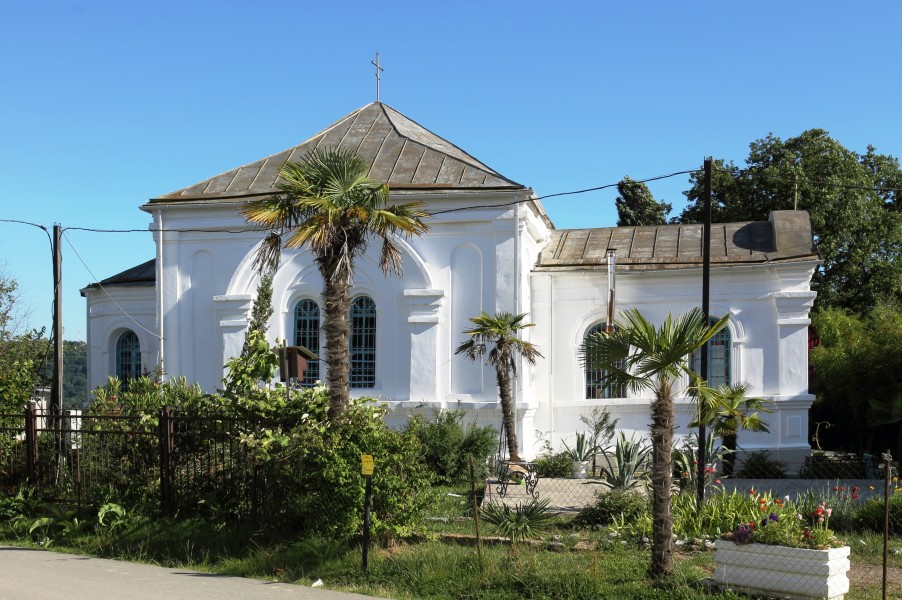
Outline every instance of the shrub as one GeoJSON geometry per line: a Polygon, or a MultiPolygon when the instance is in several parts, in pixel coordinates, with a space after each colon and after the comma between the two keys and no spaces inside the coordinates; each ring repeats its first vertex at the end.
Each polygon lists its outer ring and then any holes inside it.
{"type": "Polygon", "coordinates": [[[537,470],[539,476],[545,478],[566,478],[571,476],[572,462],[568,454],[564,451],[556,453],[550,453],[539,456],[533,461],[536,466],[537,470]]]}
{"type": "Polygon", "coordinates": [[[629,521],[648,511],[648,501],[643,495],[633,490],[613,489],[607,492],[599,493],[594,504],[583,508],[574,519],[574,524],[581,527],[607,525],[612,524],[621,517],[625,520],[629,521]]]}
{"type": "Polygon", "coordinates": [[[426,420],[419,416],[412,417],[405,430],[405,435],[412,435],[418,439],[424,450],[423,460],[428,469],[436,475],[437,481],[444,483],[459,483],[469,481],[469,458],[473,458],[475,477],[480,481],[486,477],[488,459],[495,449],[497,432],[492,426],[480,426],[473,422],[463,425],[467,412],[459,407],[452,410],[433,410],[432,420],[426,420]]]}
{"type": "MultiPolygon", "coordinates": [[[[270,516],[282,529],[293,527],[307,535],[318,535],[333,539],[343,539],[359,535],[362,524],[365,480],[361,473],[361,454],[373,454],[375,465],[372,502],[372,534],[386,539],[410,534],[419,521],[429,498],[432,476],[422,459],[423,448],[416,435],[392,430],[384,421],[385,407],[368,398],[352,400],[346,413],[336,420],[303,420],[291,430],[264,432],[245,441],[257,450],[265,470],[265,477],[278,496],[270,501],[281,508],[281,513],[270,516]]],[[[314,389],[297,390],[294,401],[307,405],[300,407],[308,414],[319,414],[328,404],[328,389],[322,386],[314,389]]]]}
{"type": "Polygon", "coordinates": [[[787,463],[776,459],[772,459],[768,451],[757,451],[748,453],[743,459],[741,468],[736,471],[736,478],[783,479],[787,478],[787,463]]]}
{"type": "MultiPolygon", "coordinates": [[[[884,506],[882,498],[872,498],[856,510],[853,517],[853,521],[858,529],[866,531],[882,532],[884,520],[884,506]]],[[[896,493],[889,497],[889,535],[894,536],[902,535],[902,494],[896,493]]]]}

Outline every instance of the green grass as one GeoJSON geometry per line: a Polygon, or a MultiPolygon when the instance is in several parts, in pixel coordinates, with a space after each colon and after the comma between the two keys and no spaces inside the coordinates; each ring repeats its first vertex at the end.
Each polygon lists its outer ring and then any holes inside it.
{"type": "MultiPolygon", "coordinates": [[[[533,544],[484,546],[481,565],[475,546],[439,540],[439,533],[470,534],[476,533],[466,487],[437,487],[419,542],[370,550],[368,573],[361,572],[360,546],[320,539],[297,540],[225,525],[213,526],[201,519],[178,521],[133,517],[120,528],[80,532],[67,538],[54,539],[51,549],[202,571],[308,585],[321,578],[328,588],[402,599],[470,599],[477,600],[623,598],[627,599],[684,598],[740,599],[733,593],[708,591],[698,583],[714,572],[714,552],[678,550],[675,574],[663,582],[652,582],[646,577],[650,551],[612,536],[607,529],[584,529],[573,527],[568,516],[558,516],[533,544]],[[578,543],[594,546],[594,550],[571,551],[578,543]]],[[[858,569],[848,600],[875,600],[880,598],[879,574],[882,558],[882,537],[876,534],[850,534],[841,536],[853,549],[853,570],[858,569]]],[[[0,524],[0,540],[35,546],[5,525],[0,524]]],[[[902,556],[891,555],[890,566],[902,570],[902,556]]],[[[486,522],[482,526],[482,535],[498,535],[486,522]]],[[[902,539],[893,538],[892,548],[902,548],[902,539]]]]}

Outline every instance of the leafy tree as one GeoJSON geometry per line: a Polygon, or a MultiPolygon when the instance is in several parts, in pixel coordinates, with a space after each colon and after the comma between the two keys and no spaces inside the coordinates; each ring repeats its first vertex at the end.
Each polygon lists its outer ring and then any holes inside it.
{"type": "Polygon", "coordinates": [[[67,407],[80,407],[87,402],[87,344],[83,341],[64,341],[63,348],[64,367],[63,372],[63,396],[67,407]]]}
{"type": "Polygon", "coordinates": [[[486,364],[495,367],[502,411],[503,425],[506,436],[510,460],[519,461],[518,444],[515,421],[512,380],[516,375],[516,365],[520,356],[533,365],[542,355],[536,346],[518,337],[520,331],[534,325],[525,323],[526,313],[517,315],[507,312],[499,312],[492,316],[484,312],[470,320],[476,326],[463,332],[471,338],[456,348],[456,354],[464,354],[468,359],[476,361],[487,355],[486,364]]]}
{"type": "Polygon", "coordinates": [[[27,319],[18,304],[17,283],[12,279],[0,273],[0,412],[20,412],[31,398],[36,387],[45,382],[37,372],[47,353],[47,341],[43,336],[43,331],[25,329],[25,323],[27,319]]]}
{"type": "Polygon", "coordinates": [[[718,406],[716,391],[708,388],[688,366],[689,357],[726,325],[727,316],[709,326],[701,310],[695,309],[677,318],[669,315],[661,326],[655,327],[635,308],[622,313],[614,331],[591,333],[580,348],[580,354],[590,369],[604,370],[604,381],[626,386],[635,391],[650,391],[654,397],[651,407],[652,468],[651,483],[653,514],[653,526],[650,573],[653,577],[662,577],[673,572],[673,519],[671,506],[673,437],[675,424],[674,385],[681,376],[688,374],[691,394],[711,406],[718,406]]]}
{"type": "Polygon", "coordinates": [[[355,259],[363,253],[373,238],[382,242],[380,265],[386,275],[401,272],[401,250],[392,240],[393,235],[408,237],[425,233],[429,229],[422,219],[426,217],[419,202],[391,204],[387,184],[376,183],[367,177],[368,167],[363,159],[351,151],[339,149],[325,150],[316,149],[301,162],[285,162],[280,169],[279,193],[248,204],[241,211],[247,220],[271,230],[259,249],[256,265],[261,272],[274,269],[280,258],[283,236],[288,235],[285,246],[289,248],[307,247],[313,252],[317,266],[323,278],[324,327],[328,384],[330,391],[330,417],[335,418],[344,413],[349,401],[349,312],[355,259]]]}
{"type": "Polygon", "coordinates": [[[615,201],[618,214],[617,226],[663,225],[667,223],[667,216],[673,208],[671,204],[656,200],[645,183],[635,181],[627,176],[617,184],[618,196],[615,201]]]}
{"type": "Polygon", "coordinates": [[[810,352],[810,359],[815,371],[810,386],[817,396],[809,422],[826,421],[843,427],[821,428],[820,437],[827,448],[876,454],[888,448],[902,456],[902,307],[881,305],[862,316],[840,309],[821,310],[813,315],[813,323],[821,339],[821,344],[810,352]]]}
{"type": "MultiPolygon", "coordinates": [[[[902,186],[902,172],[897,159],[876,153],[871,146],[863,156],[847,149],[821,129],[812,129],[785,141],[773,135],[752,142],[745,169],[717,159],[712,177],[712,217],[715,222],[766,220],[770,211],[799,209],[809,211],[816,244],[825,264],[814,274],[813,287],[818,291],[818,305],[864,311],[884,300],[894,301],[902,298],[902,214],[898,190],[884,190],[902,186]]],[[[690,202],[676,221],[696,224],[702,220],[704,177],[702,171],[691,175],[692,188],[685,193],[690,202]]]]}

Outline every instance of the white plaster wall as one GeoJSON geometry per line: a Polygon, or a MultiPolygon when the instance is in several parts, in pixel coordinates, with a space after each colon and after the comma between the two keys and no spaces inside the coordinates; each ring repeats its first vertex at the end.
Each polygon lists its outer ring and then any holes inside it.
{"type": "MultiPolygon", "coordinates": [[[[354,391],[388,400],[396,420],[412,411],[461,404],[484,422],[497,424],[500,413],[493,369],[458,357],[453,352],[466,338],[462,332],[479,311],[527,312],[534,326],[523,333],[546,356],[533,366],[521,363],[516,388],[519,435],[525,456],[533,456],[540,445],[535,431],[547,432],[555,446],[583,428],[578,417],[589,414],[598,401],[587,401],[576,349],[589,326],[605,319],[606,271],[531,271],[550,234],[547,224],[529,204],[518,204],[528,191],[471,193],[449,192],[395,193],[397,201],[423,200],[431,212],[477,205],[483,208],[441,214],[430,220],[431,231],[424,237],[398,241],[404,253],[405,276],[385,278],[378,266],[379,244],[373,244],[357,263],[353,295],[370,295],[377,305],[377,388],[354,391]]],[[[118,288],[116,293],[150,332],[158,332],[157,303],[165,332],[165,369],[169,376],[183,375],[210,391],[219,387],[225,362],[240,351],[258,277],[252,265],[262,232],[249,229],[232,202],[202,204],[174,204],[155,207],[155,220],[163,225],[163,235],[158,235],[158,288],[118,288]]],[[[740,434],[740,443],[747,448],[766,447],[793,450],[806,449],[807,409],[814,397],[807,394],[807,318],[813,295],[808,287],[814,263],[715,267],[712,271],[711,314],[730,314],[732,380],[751,383],[751,393],[775,400],[771,434],[740,434]]],[[[701,269],[618,273],[617,308],[637,307],[655,323],[700,304],[701,269]]],[[[319,299],[322,281],[309,253],[302,250],[287,250],[274,280],[274,313],[269,330],[271,341],[293,336],[293,308],[301,297],[319,299]]],[[[91,385],[101,384],[112,370],[108,347],[111,333],[126,326],[108,302],[91,289],[88,294],[91,385]]],[[[627,398],[605,401],[626,431],[647,434],[649,400],[629,393],[627,398]]],[[[144,350],[157,357],[156,337],[137,331],[144,350]]],[[[685,433],[691,408],[684,399],[679,399],[680,433],[685,433]]]]}
{"type": "Polygon", "coordinates": [[[156,317],[154,287],[111,286],[104,291],[97,288],[85,289],[87,305],[87,374],[89,391],[104,384],[110,375],[115,373],[115,345],[120,335],[130,329],[137,335],[141,350],[142,368],[152,372],[157,368],[159,345],[155,327],[156,317]]]}
{"type": "MultiPolygon", "coordinates": [[[[711,316],[730,315],[731,353],[731,381],[751,384],[750,394],[771,400],[774,413],[765,417],[772,427],[769,434],[740,433],[740,444],[747,449],[767,448],[780,450],[788,456],[807,451],[807,410],[814,398],[807,393],[807,316],[814,294],[807,288],[815,263],[802,264],[713,267],[711,287],[711,316]],[[792,280],[793,293],[787,294],[784,286],[792,280]]],[[[545,369],[536,369],[533,383],[537,398],[535,428],[549,437],[555,447],[584,429],[579,416],[588,416],[594,406],[604,406],[620,420],[620,427],[629,434],[648,436],[650,396],[628,391],[625,399],[585,400],[584,371],[578,360],[578,346],[589,327],[605,320],[607,283],[605,271],[537,271],[531,275],[533,316],[536,324],[534,339],[550,358],[545,369]]],[[[620,272],[617,277],[617,312],[636,307],[654,323],[661,323],[668,313],[679,314],[701,304],[701,269],[684,269],[677,271],[620,272]]],[[[687,397],[677,399],[678,434],[686,435],[693,408],[687,397]]]]}

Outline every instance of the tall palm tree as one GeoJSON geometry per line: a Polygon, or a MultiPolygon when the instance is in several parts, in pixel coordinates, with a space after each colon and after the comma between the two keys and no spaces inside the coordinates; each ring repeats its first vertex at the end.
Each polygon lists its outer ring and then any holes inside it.
{"type": "Polygon", "coordinates": [[[487,355],[486,364],[495,367],[497,383],[502,410],[503,425],[506,435],[510,460],[519,461],[518,444],[515,421],[512,385],[512,381],[516,374],[517,359],[521,356],[531,364],[543,356],[535,345],[518,337],[520,331],[534,325],[523,322],[527,313],[517,315],[507,312],[498,312],[492,315],[483,312],[470,320],[476,326],[464,331],[470,338],[456,349],[456,354],[464,354],[468,359],[476,361],[485,356],[489,345],[493,346],[487,355]]]}
{"type": "Polygon", "coordinates": [[[650,574],[654,577],[669,575],[673,569],[673,522],[670,500],[672,480],[672,452],[675,414],[674,405],[674,385],[684,375],[689,377],[690,385],[699,396],[714,402],[716,393],[705,385],[688,367],[689,356],[704,344],[726,324],[726,317],[709,327],[701,310],[695,309],[679,317],[668,316],[660,327],[655,327],[636,309],[622,313],[614,331],[593,333],[587,337],[580,349],[580,355],[590,369],[605,370],[604,379],[616,385],[625,385],[635,392],[650,391],[654,398],[651,407],[652,468],[651,487],[653,502],[653,529],[650,574]]]}
{"type": "Polygon", "coordinates": [[[768,426],[757,411],[771,413],[771,410],[764,405],[764,399],[748,397],[749,384],[745,383],[738,384],[725,384],[717,388],[715,395],[716,403],[703,402],[698,416],[689,426],[698,428],[700,419],[706,426],[711,428],[711,434],[722,439],[722,447],[726,452],[723,458],[723,475],[729,477],[733,475],[738,444],[738,431],[769,432],[768,426]]]}
{"type": "Polygon", "coordinates": [[[341,149],[316,149],[299,162],[287,162],[282,165],[276,194],[248,204],[240,211],[247,220],[270,230],[258,252],[254,266],[263,272],[278,265],[284,236],[286,248],[309,247],[323,279],[324,325],[328,385],[330,390],[330,418],[336,418],[345,412],[350,398],[349,383],[349,314],[355,259],[364,253],[370,240],[382,240],[380,266],[386,275],[401,273],[401,250],[392,240],[393,235],[407,237],[424,234],[429,228],[422,220],[426,215],[419,202],[390,204],[388,185],[369,180],[367,163],[353,151],[341,149]]]}

